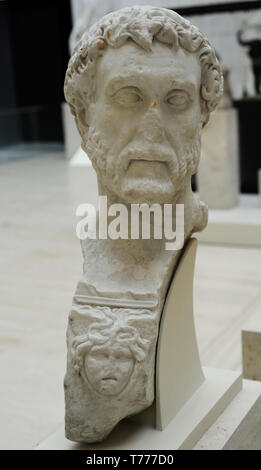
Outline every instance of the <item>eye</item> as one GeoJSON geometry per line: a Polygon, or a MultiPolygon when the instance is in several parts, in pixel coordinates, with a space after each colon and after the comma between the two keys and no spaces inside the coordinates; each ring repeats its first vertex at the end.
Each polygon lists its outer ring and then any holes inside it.
{"type": "Polygon", "coordinates": [[[89,353],[89,357],[92,359],[94,359],[98,361],[102,361],[107,359],[110,356],[104,352],[96,351],[95,352],[91,352],[89,353]]]}
{"type": "Polygon", "coordinates": [[[131,354],[126,354],[128,355],[119,355],[116,357],[114,358],[118,361],[122,363],[131,361],[132,359],[132,358],[131,354]]]}
{"type": "Polygon", "coordinates": [[[182,109],[183,109],[188,106],[190,102],[190,98],[188,94],[186,92],[179,90],[177,90],[172,92],[167,96],[166,101],[169,105],[182,109]]]}
{"type": "Polygon", "coordinates": [[[135,87],[124,87],[126,88],[122,88],[118,91],[112,96],[113,100],[115,101],[122,106],[129,107],[133,106],[142,100],[141,92],[135,87]]]}

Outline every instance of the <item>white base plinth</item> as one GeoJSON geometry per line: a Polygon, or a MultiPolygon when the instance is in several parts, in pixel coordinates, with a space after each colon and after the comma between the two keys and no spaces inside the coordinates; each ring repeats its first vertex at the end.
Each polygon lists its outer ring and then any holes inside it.
{"type": "Polygon", "coordinates": [[[243,380],[243,388],[214,423],[201,438],[193,449],[194,450],[261,450],[261,431],[259,423],[260,417],[261,381],[243,380]]]}
{"type": "Polygon", "coordinates": [[[258,202],[258,195],[253,195],[245,194],[240,196],[240,201],[239,205],[231,209],[223,209],[225,210],[213,209],[209,209],[209,222],[205,230],[197,235],[199,242],[210,243],[219,243],[257,246],[261,246],[261,209],[258,202]]]}
{"type": "Polygon", "coordinates": [[[204,372],[206,379],[166,428],[162,431],[156,430],[148,425],[139,423],[126,419],[121,422],[104,442],[96,444],[79,444],[71,442],[64,437],[64,428],[62,427],[35,448],[39,450],[121,450],[130,450],[135,449],[150,450],[154,449],[161,450],[192,449],[197,442],[228,405],[241,389],[242,385],[241,375],[237,372],[219,369],[204,368],[204,372]]]}

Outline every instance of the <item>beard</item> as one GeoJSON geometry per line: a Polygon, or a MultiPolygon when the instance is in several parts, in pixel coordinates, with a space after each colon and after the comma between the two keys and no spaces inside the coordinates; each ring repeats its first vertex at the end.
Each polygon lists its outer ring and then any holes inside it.
{"type": "Polygon", "coordinates": [[[87,142],[82,146],[90,158],[99,180],[106,189],[111,193],[117,196],[124,202],[131,203],[145,203],[149,204],[156,203],[172,203],[178,196],[192,176],[197,170],[199,162],[201,147],[201,125],[199,125],[192,141],[182,146],[182,148],[176,151],[169,144],[168,146],[158,143],[135,141],[135,139],[120,151],[117,158],[109,147],[105,145],[102,133],[96,130],[94,126],[90,126],[87,138],[87,142]]]}

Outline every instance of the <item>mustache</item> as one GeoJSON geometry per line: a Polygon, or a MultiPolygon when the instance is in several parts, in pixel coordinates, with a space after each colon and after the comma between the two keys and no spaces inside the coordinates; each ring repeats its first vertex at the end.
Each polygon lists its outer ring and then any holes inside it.
{"type": "Polygon", "coordinates": [[[118,170],[122,171],[126,171],[130,165],[131,161],[139,161],[161,162],[166,163],[169,167],[171,171],[175,170],[178,162],[176,152],[161,145],[155,145],[143,147],[139,146],[131,146],[127,147],[120,153],[118,161],[118,170]]]}

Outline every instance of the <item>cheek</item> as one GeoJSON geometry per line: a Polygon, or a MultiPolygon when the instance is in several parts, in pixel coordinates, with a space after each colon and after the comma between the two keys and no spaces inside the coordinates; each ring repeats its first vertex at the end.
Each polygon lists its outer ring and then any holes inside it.
{"type": "Polygon", "coordinates": [[[188,122],[187,126],[184,126],[183,133],[182,132],[184,140],[188,144],[194,141],[197,136],[198,138],[199,125],[199,121],[198,119],[196,120],[192,120],[188,122]]]}
{"type": "Polygon", "coordinates": [[[196,102],[194,106],[190,110],[185,117],[184,122],[184,137],[187,137],[188,140],[193,140],[196,136],[198,133],[199,126],[201,126],[201,112],[200,103],[196,102]]]}
{"type": "Polygon", "coordinates": [[[103,106],[99,105],[96,109],[96,111],[93,119],[93,123],[96,129],[102,132],[102,134],[106,140],[106,144],[110,146],[110,144],[122,146],[126,142],[128,142],[135,133],[138,127],[137,117],[133,111],[128,110],[120,109],[115,106],[108,105],[104,104],[103,106]]]}
{"type": "Polygon", "coordinates": [[[99,374],[102,369],[102,362],[96,359],[89,357],[90,358],[87,357],[85,361],[85,370],[88,377],[89,377],[94,381],[97,379],[99,374]]]}
{"type": "Polygon", "coordinates": [[[200,121],[200,113],[197,109],[186,113],[181,113],[176,115],[172,114],[166,122],[166,131],[171,141],[177,146],[191,143],[197,137],[200,121]]]}
{"type": "Polygon", "coordinates": [[[107,139],[113,138],[115,135],[117,127],[115,124],[115,120],[110,110],[105,107],[104,109],[100,111],[96,109],[96,112],[93,118],[92,123],[96,129],[102,133],[105,137],[107,139]]]}
{"type": "Polygon", "coordinates": [[[124,378],[128,377],[131,373],[133,369],[134,363],[134,361],[133,360],[129,360],[127,361],[119,361],[117,366],[117,370],[122,376],[122,378],[124,378]]]}

